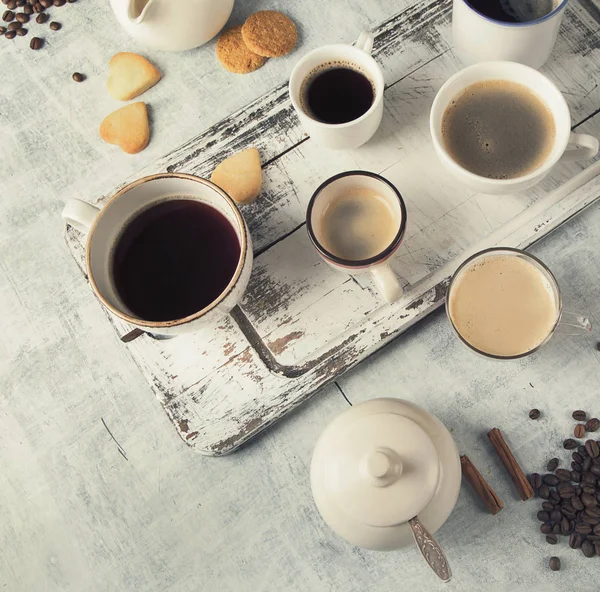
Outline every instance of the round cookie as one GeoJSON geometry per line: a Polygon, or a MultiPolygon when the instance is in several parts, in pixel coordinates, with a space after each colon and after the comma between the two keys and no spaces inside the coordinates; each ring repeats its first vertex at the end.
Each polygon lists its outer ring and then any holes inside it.
{"type": "Polygon", "coordinates": [[[295,24],[290,18],[279,12],[267,10],[254,13],[248,18],[242,27],[242,36],[247,47],[256,54],[267,57],[280,57],[289,53],[294,49],[297,39],[297,32],[295,24]]]}
{"type": "Polygon", "coordinates": [[[241,31],[242,27],[238,25],[231,28],[221,34],[217,42],[216,49],[217,58],[224,68],[233,73],[244,74],[254,71],[262,67],[267,60],[265,56],[260,56],[248,49],[243,40],[241,31]]]}

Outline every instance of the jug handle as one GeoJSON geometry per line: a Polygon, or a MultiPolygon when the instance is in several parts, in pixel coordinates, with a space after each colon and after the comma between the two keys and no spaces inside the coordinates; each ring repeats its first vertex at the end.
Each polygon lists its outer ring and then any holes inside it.
{"type": "Polygon", "coordinates": [[[129,20],[132,24],[140,24],[144,20],[147,10],[154,0],[126,0],[127,4],[127,16],[129,20]],[[143,6],[140,11],[140,5],[144,5],[143,6]]]}

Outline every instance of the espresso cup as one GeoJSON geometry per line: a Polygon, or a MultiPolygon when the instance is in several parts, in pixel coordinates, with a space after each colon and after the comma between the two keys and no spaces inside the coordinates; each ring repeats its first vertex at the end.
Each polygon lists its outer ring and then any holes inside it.
{"type": "Polygon", "coordinates": [[[506,22],[492,18],[479,11],[467,0],[453,0],[452,21],[453,51],[462,62],[468,65],[481,62],[499,60],[517,62],[538,69],[546,62],[551,54],[568,0],[557,0],[553,9],[536,19],[523,22],[506,22]]]}
{"type": "MultiPolygon", "coordinates": [[[[111,313],[134,326],[152,334],[171,336],[199,329],[203,325],[230,311],[240,299],[249,281],[253,256],[250,234],[243,218],[235,203],[222,189],[205,179],[182,173],[164,173],[150,176],[137,180],[124,187],[108,200],[101,210],[83,201],[74,199],[67,202],[62,213],[63,220],[87,236],[85,260],[88,278],[94,292],[100,301],[111,313]],[[119,240],[140,214],[159,204],[175,199],[197,201],[217,211],[224,225],[230,224],[232,240],[239,240],[239,259],[231,263],[235,270],[225,288],[207,305],[182,318],[157,321],[144,318],[131,310],[124,302],[116,287],[115,276],[115,252],[119,240]]],[[[148,273],[167,274],[173,271],[162,268],[151,269],[152,262],[144,261],[144,268],[150,267],[148,273]]]]}
{"type": "Polygon", "coordinates": [[[457,269],[449,284],[446,300],[446,312],[455,334],[473,351],[483,356],[495,359],[517,359],[534,353],[546,344],[555,333],[574,335],[588,334],[591,329],[591,322],[583,315],[564,311],[560,289],[556,279],[548,267],[536,257],[518,249],[506,247],[495,247],[478,252],[466,259],[457,269]]]}
{"type": "MultiPolygon", "coordinates": [[[[571,119],[567,103],[558,88],[545,76],[533,68],[513,62],[499,62],[478,63],[460,71],[445,82],[436,95],[430,113],[430,130],[435,150],[442,164],[454,177],[477,192],[489,194],[503,194],[519,192],[528,189],[545,177],[553,166],[560,160],[592,159],[598,152],[599,141],[591,135],[571,133],[571,119]],[[554,123],[555,133],[552,146],[544,161],[532,171],[516,178],[502,179],[489,178],[473,173],[456,162],[446,149],[442,131],[442,123],[445,112],[451,104],[468,86],[485,81],[504,81],[518,83],[533,93],[550,110],[554,123]]],[[[505,126],[510,126],[511,122],[507,121],[505,126]]]]}
{"type": "Polygon", "coordinates": [[[309,238],[322,258],[336,270],[353,275],[370,273],[379,292],[388,304],[395,301],[403,294],[400,281],[389,265],[389,259],[400,246],[406,228],[407,210],[401,194],[388,180],[374,173],[363,171],[349,171],[334,176],[325,181],[313,194],[308,204],[306,221],[309,238]]]}
{"type": "Polygon", "coordinates": [[[383,106],[384,78],[380,67],[370,55],[373,47],[373,35],[369,32],[363,32],[354,46],[343,44],[336,44],[324,46],[311,51],[299,61],[292,72],[289,83],[289,91],[291,102],[305,131],[321,146],[333,149],[352,149],[364,144],[374,135],[382,120],[383,106]],[[318,119],[311,111],[307,103],[306,91],[310,80],[314,74],[326,71],[329,67],[333,68],[338,67],[351,69],[365,77],[372,86],[373,101],[368,110],[355,119],[342,123],[327,123],[318,119]]]}

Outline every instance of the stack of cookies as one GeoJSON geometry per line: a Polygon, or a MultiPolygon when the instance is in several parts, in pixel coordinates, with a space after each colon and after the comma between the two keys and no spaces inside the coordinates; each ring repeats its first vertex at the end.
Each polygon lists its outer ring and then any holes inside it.
{"type": "Polygon", "coordinates": [[[281,57],[289,53],[294,49],[297,39],[297,31],[294,23],[288,16],[276,11],[260,11],[251,15],[243,25],[234,26],[222,33],[217,42],[216,51],[218,60],[224,68],[233,73],[244,74],[252,72],[263,66],[269,58],[281,57]]]}

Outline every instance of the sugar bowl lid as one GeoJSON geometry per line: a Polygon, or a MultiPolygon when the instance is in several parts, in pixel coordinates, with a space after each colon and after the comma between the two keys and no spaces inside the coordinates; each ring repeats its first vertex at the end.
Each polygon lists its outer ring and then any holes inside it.
{"type": "Polygon", "coordinates": [[[365,538],[362,533],[369,531],[368,538],[378,537],[386,530],[403,525],[426,508],[436,493],[442,472],[440,456],[429,431],[433,425],[447,431],[437,420],[418,407],[399,399],[375,399],[354,406],[332,421],[319,438],[313,454],[311,469],[311,485],[316,504],[325,521],[342,536],[352,543],[378,549],[377,541],[360,544],[365,538]]]}

